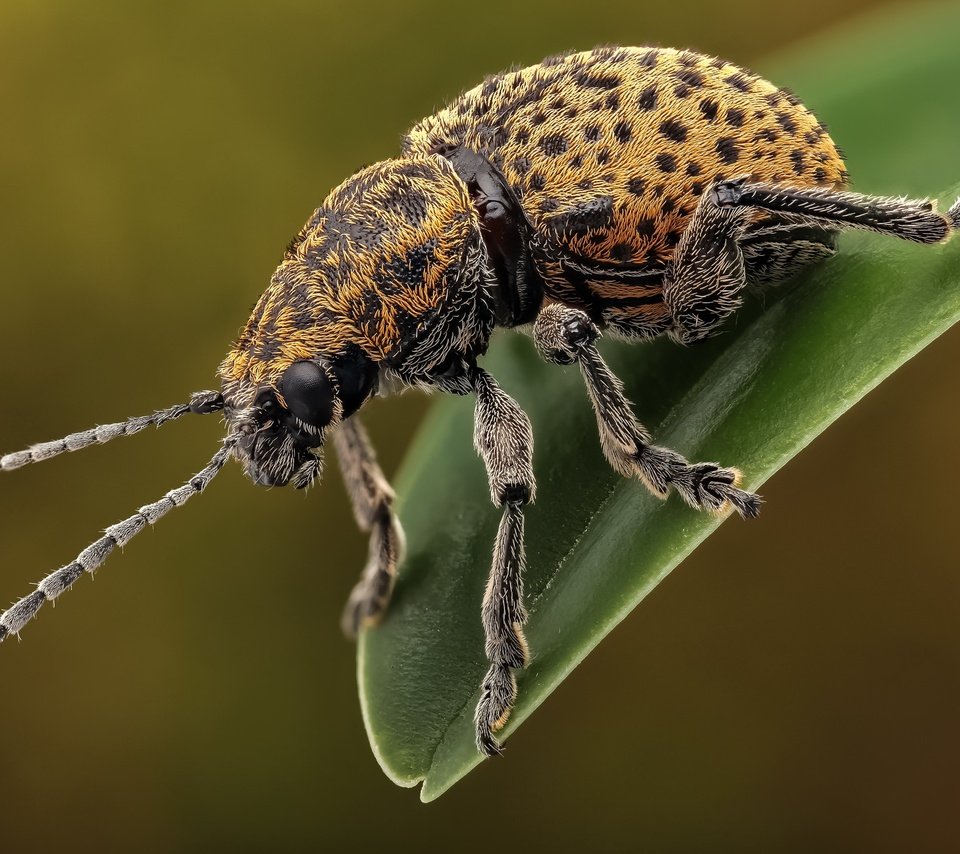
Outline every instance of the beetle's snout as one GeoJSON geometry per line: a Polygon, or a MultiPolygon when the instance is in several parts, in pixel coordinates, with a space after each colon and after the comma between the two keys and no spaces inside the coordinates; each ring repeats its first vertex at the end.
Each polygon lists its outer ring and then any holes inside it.
{"type": "Polygon", "coordinates": [[[321,447],[312,447],[299,440],[283,428],[277,427],[243,435],[234,446],[234,453],[243,465],[246,474],[256,485],[269,487],[291,485],[299,489],[306,488],[315,482],[322,472],[321,447]]]}

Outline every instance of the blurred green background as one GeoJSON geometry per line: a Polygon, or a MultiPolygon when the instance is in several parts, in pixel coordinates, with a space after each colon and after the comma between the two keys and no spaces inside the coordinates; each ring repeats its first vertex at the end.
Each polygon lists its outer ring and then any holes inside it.
{"type": "MultiPolygon", "coordinates": [[[[725,525],[589,658],[510,742],[505,760],[484,765],[431,806],[386,781],[367,746],[356,698],[353,649],[338,633],[339,610],[366,556],[333,465],[311,494],[253,488],[232,465],[205,495],[109,560],[95,586],[86,579],[0,652],[0,837],[8,850],[302,850],[307,848],[481,851],[506,827],[512,848],[669,851],[954,850],[960,814],[960,644],[955,499],[958,333],[955,329],[909,363],[764,487],[768,507],[756,523],[725,525]]],[[[485,3],[469,10],[439,3],[85,3],[6,0],[0,8],[0,261],[3,388],[0,451],[168,404],[206,386],[288,241],[326,191],[356,167],[393,154],[406,127],[491,71],[565,49],[608,42],[687,45],[764,70],[775,53],[803,62],[803,44],[910,7],[867,0],[809,0],[795,10],[763,3],[485,3]]],[[[208,460],[220,431],[215,420],[187,420],[162,430],[7,475],[0,482],[0,601],[11,600],[76,554],[98,531],[180,482],[208,460]]],[[[427,401],[410,395],[369,406],[367,420],[388,473],[397,467],[427,401]]],[[[923,164],[891,164],[890,191],[934,192],[960,179],[958,171],[918,188],[923,164]]],[[[955,80],[917,95],[960,109],[955,80]]],[[[847,149],[852,171],[870,152],[847,149]]]]}

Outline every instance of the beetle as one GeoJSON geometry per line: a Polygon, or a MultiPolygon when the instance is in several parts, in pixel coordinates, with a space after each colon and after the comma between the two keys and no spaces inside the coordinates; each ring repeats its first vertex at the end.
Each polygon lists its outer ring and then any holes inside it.
{"type": "Polygon", "coordinates": [[[342,625],[349,636],[380,620],[386,611],[403,551],[403,534],[392,507],[394,496],[357,413],[369,398],[410,387],[476,395],[474,444],[486,467],[492,502],[502,513],[481,613],[489,668],[480,686],[475,716],[477,747],[485,755],[501,752],[497,737],[517,697],[515,674],[530,658],[523,631],[524,507],[535,499],[531,424],[521,408],[478,363],[496,326],[525,330],[546,361],[579,367],[596,416],[603,453],[613,468],[664,498],[672,488],[693,509],[755,517],[762,500],[740,487],[740,471],[711,462],[695,462],[653,443],[596,346],[601,333],[641,342],[664,334],[684,345],[712,335],[739,306],[745,286],[776,283],[835,253],[837,233],[844,228],[866,229],[920,243],[943,243],[960,225],[960,200],[943,215],[932,201],[862,195],[849,190],[844,159],[824,126],[794,95],[727,61],[689,51],[660,48],[606,47],[552,57],[535,66],[494,75],[409,131],[399,157],[362,168],[330,193],[292,241],[243,330],[219,368],[220,391],[197,392],[186,403],[3,456],[0,465],[6,471],[192,414],[223,413],[227,435],[209,463],[183,485],[116,525],[0,616],[0,640],[21,630],[34,614],[147,526],[203,490],[232,456],[257,485],[305,487],[319,479],[326,440],[334,444],[359,527],[370,534],[370,560],[348,601],[342,625]]]}

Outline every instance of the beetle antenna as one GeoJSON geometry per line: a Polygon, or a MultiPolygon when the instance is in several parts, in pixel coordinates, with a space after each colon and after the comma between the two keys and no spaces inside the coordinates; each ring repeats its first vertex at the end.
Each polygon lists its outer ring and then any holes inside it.
{"type": "Polygon", "coordinates": [[[35,444],[24,450],[0,456],[0,470],[7,471],[21,467],[29,463],[39,462],[69,451],[76,451],[94,444],[103,444],[117,437],[134,435],[151,425],[161,426],[188,413],[207,414],[223,409],[224,401],[221,393],[213,391],[202,391],[192,394],[189,403],[172,406],[149,415],[130,418],[122,422],[98,426],[88,430],[72,434],[57,440],[35,444]]]}
{"type": "Polygon", "coordinates": [[[67,589],[85,572],[93,573],[105,560],[117,545],[122,547],[149,524],[153,524],[170,510],[183,505],[194,495],[201,493],[220,471],[231,454],[238,437],[231,435],[203,469],[181,486],[168,492],[156,502],[143,506],[132,516],[106,529],[104,535],[81,552],[74,561],[50,574],[39,583],[36,590],[21,599],[0,615],[0,643],[9,635],[18,633],[36,614],[44,602],[54,600],[67,589]]]}

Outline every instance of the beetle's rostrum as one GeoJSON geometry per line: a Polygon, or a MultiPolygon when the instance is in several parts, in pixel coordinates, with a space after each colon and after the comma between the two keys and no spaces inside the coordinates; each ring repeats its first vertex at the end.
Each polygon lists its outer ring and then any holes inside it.
{"type": "Polygon", "coordinates": [[[741,488],[737,469],[695,462],[653,443],[596,346],[602,334],[641,341],[663,334],[688,345],[712,334],[739,307],[746,284],[772,284],[833,253],[840,228],[866,229],[920,243],[942,243],[960,226],[960,201],[942,215],[931,201],[869,196],[850,191],[844,161],[824,125],[790,93],[722,59],[671,49],[610,47],[549,58],[539,65],[491,77],[409,131],[399,157],[363,168],[332,191],[295,237],[238,339],[220,366],[221,391],[197,392],[188,403],[45,443],[0,458],[0,469],[9,470],[179,418],[222,411],[228,434],[210,462],[186,483],[117,525],[0,616],[0,639],[19,632],[45,602],[54,599],[137,533],[205,488],[232,455],[257,485],[306,487],[318,479],[328,437],[334,444],[359,527],[370,532],[370,559],[347,604],[342,625],[349,635],[383,618],[403,553],[403,533],[392,509],[393,495],[357,414],[369,397],[409,387],[476,395],[474,444],[487,469],[492,503],[503,510],[481,613],[489,668],[481,683],[475,718],[478,750],[491,755],[517,696],[515,672],[530,660],[523,629],[524,507],[535,499],[532,427],[521,408],[478,363],[496,326],[525,328],[546,361],[579,367],[596,416],[602,450],[613,468],[663,498],[672,489],[694,509],[752,517],[760,510],[760,498],[741,488]]]}

